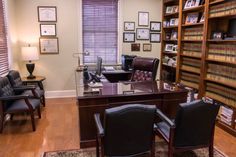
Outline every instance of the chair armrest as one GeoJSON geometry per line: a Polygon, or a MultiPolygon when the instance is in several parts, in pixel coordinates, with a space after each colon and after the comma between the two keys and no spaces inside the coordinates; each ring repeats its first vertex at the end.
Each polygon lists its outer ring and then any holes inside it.
{"type": "Polygon", "coordinates": [[[0,97],[0,100],[3,101],[15,100],[24,99],[28,99],[29,95],[15,95],[13,96],[4,96],[0,97]]]}
{"type": "Polygon", "coordinates": [[[100,114],[94,114],[95,123],[97,130],[98,135],[101,137],[105,136],[104,135],[104,130],[100,120],[100,114]]]}
{"type": "Polygon", "coordinates": [[[165,115],[158,109],[157,108],[156,113],[159,118],[161,118],[161,120],[165,121],[171,128],[175,128],[175,124],[165,115]]]}
{"type": "Polygon", "coordinates": [[[36,89],[36,86],[29,85],[31,86],[27,85],[29,86],[24,85],[22,86],[14,87],[13,89],[16,91],[21,91],[28,90],[32,90],[36,89]]]}

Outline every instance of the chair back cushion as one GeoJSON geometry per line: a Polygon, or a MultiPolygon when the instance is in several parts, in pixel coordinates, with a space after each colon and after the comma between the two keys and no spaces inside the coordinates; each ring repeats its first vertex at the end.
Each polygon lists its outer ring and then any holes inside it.
{"type": "Polygon", "coordinates": [[[130,105],[126,105],[105,110],[104,127],[105,131],[104,142],[104,152],[105,156],[124,156],[136,154],[150,150],[151,148],[153,132],[153,128],[155,116],[156,106],[154,105],[147,105],[134,104],[130,105]]]}
{"type": "Polygon", "coordinates": [[[180,107],[178,112],[177,113],[175,121],[176,127],[175,131],[174,144],[175,147],[193,146],[204,145],[208,145],[213,135],[216,117],[218,113],[219,107],[219,105],[205,103],[205,102],[201,100],[197,100],[189,103],[180,104],[180,107]]]}
{"type": "Polygon", "coordinates": [[[10,82],[13,87],[17,87],[23,85],[20,75],[20,73],[18,71],[13,70],[9,71],[9,72],[7,76],[10,82]]]}
{"type": "Polygon", "coordinates": [[[12,87],[7,77],[1,77],[0,80],[0,96],[10,96],[14,95],[14,92],[12,87]]]}
{"type": "Polygon", "coordinates": [[[133,67],[133,71],[131,79],[131,81],[146,81],[155,80],[158,66],[159,62],[159,59],[155,58],[149,58],[138,57],[134,58],[132,66],[133,67]]]}

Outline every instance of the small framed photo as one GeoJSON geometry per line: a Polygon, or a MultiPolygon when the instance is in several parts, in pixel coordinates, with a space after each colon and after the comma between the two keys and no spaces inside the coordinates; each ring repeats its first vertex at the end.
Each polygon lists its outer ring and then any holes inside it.
{"type": "Polygon", "coordinates": [[[56,37],[41,37],[39,40],[40,53],[43,54],[58,54],[59,52],[59,48],[58,44],[59,46],[58,38],[56,37]]]}
{"type": "Polygon", "coordinates": [[[134,31],[135,29],[135,22],[126,22],[128,21],[124,22],[124,31],[134,31]]]}
{"type": "Polygon", "coordinates": [[[160,43],[161,41],[161,34],[159,33],[150,33],[150,42],[160,43]]]}
{"type": "Polygon", "coordinates": [[[160,32],[161,30],[161,22],[153,21],[151,21],[150,24],[150,31],[156,32],[160,32]]]}
{"type": "Polygon", "coordinates": [[[149,24],[149,12],[138,12],[138,25],[141,26],[148,26],[149,24]]]}
{"type": "Polygon", "coordinates": [[[131,45],[131,51],[140,51],[140,43],[134,43],[132,44],[131,45]]]}
{"type": "Polygon", "coordinates": [[[40,35],[43,36],[56,36],[56,24],[40,24],[40,35]]]}
{"type": "Polygon", "coordinates": [[[178,18],[173,18],[171,19],[170,20],[170,24],[168,25],[173,26],[178,26],[178,18]]]}
{"type": "Polygon", "coordinates": [[[187,0],[185,4],[184,9],[192,8],[191,7],[192,0],[187,0]]]}
{"type": "Polygon", "coordinates": [[[143,46],[143,51],[151,51],[152,49],[152,44],[146,43],[144,43],[143,46]]]}
{"type": "Polygon", "coordinates": [[[179,6],[177,5],[173,6],[172,7],[172,13],[177,13],[179,10],[179,6]]]}
{"type": "Polygon", "coordinates": [[[167,6],[166,9],[166,14],[169,14],[173,12],[173,7],[171,6],[167,6]]]}
{"type": "Polygon", "coordinates": [[[163,21],[163,27],[169,27],[170,25],[170,21],[163,21]]]}
{"type": "Polygon", "coordinates": [[[166,44],[165,47],[165,51],[170,52],[174,51],[173,50],[173,48],[174,44],[166,44]]]}
{"type": "Polygon", "coordinates": [[[172,31],[170,39],[173,40],[177,40],[178,36],[178,32],[176,31],[172,31]]]}
{"type": "Polygon", "coordinates": [[[131,32],[124,32],[123,35],[123,42],[135,42],[135,33],[131,32]]]}
{"type": "Polygon", "coordinates": [[[57,22],[57,10],[56,6],[38,6],[38,21],[41,22],[57,22]]]}
{"type": "Polygon", "coordinates": [[[198,22],[199,13],[190,13],[188,14],[187,14],[185,22],[185,24],[194,24],[198,22]]]}
{"type": "Polygon", "coordinates": [[[136,31],[136,36],[137,40],[149,40],[150,34],[150,32],[148,28],[137,28],[136,31]]]}
{"type": "Polygon", "coordinates": [[[212,39],[217,40],[222,40],[223,38],[223,32],[213,32],[212,35],[212,39]]]}
{"type": "Polygon", "coordinates": [[[201,0],[192,0],[191,3],[191,7],[196,7],[200,5],[201,0]]]}

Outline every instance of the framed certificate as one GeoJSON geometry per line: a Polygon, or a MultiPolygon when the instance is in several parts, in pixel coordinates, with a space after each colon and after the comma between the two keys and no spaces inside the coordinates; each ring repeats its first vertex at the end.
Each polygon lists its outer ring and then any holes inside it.
{"type": "Polygon", "coordinates": [[[146,43],[144,43],[143,46],[143,51],[151,51],[152,49],[152,44],[146,43]]]}
{"type": "Polygon", "coordinates": [[[56,36],[56,24],[40,24],[40,35],[43,36],[56,36]]]}
{"type": "Polygon", "coordinates": [[[135,22],[124,22],[124,31],[134,31],[135,29],[135,22]]]}
{"type": "Polygon", "coordinates": [[[138,25],[141,26],[148,26],[149,24],[149,12],[138,12],[138,25]]]}
{"type": "Polygon", "coordinates": [[[58,38],[56,37],[41,37],[39,40],[40,53],[43,54],[57,54],[59,53],[58,38]]]}
{"type": "Polygon", "coordinates": [[[150,32],[148,28],[137,28],[136,31],[136,36],[137,40],[149,40],[150,32]]]}
{"type": "Polygon", "coordinates": [[[151,21],[150,24],[150,31],[156,32],[160,32],[161,30],[161,22],[151,21]]]}
{"type": "Polygon", "coordinates": [[[56,6],[38,6],[38,21],[41,22],[56,22],[57,20],[57,10],[56,6]]]}
{"type": "Polygon", "coordinates": [[[135,33],[131,32],[127,32],[123,33],[123,42],[135,42],[135,33]]]}
{"type": "Polygon", "coordinates": [[[161,41],[161,34],[159,33],[151,33],[150,36],[150,42],[160,43],[161,41]]]}

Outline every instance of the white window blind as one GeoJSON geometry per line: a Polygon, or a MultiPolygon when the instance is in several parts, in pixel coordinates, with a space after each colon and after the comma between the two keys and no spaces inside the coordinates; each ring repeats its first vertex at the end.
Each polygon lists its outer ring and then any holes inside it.
{"type": "Polygon", "coordinates": [[[0,75],[7,73],[9,70],[8,56],[7,43],[7,37],[5,21],[4,14],[4,3],[3,1],[5,0],[0,0],[0,75]]]}
{"type": "Polygon", "coordinates": [[[118,0],[83,0],[83,52],[89,52],[89,56],[83,56],[83,59],[84,63],[95,63],[97,59],[97,55],[98,56],[102,57],[103,61],[103,63],[112,64],[117,63],[117,59],[118,31],[118,0]]]}

